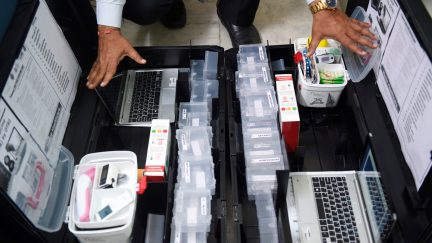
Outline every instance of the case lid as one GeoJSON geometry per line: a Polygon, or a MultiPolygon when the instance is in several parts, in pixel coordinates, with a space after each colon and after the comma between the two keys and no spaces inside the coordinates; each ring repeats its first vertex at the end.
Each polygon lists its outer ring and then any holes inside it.
{"type": "MultiPolygon", "coordinates": [[[[349,74],[350,78],[353,82],[359,82],[363,80],[374,66],[379,59],[381,54],[380,48],[372,49],[362,46],[361,48],[365,50],[368,54],[364,57],[359,56],[343,46],[342,50],[343,56],[345,63],[346,68],[349,74]]],[[[361,7],[357,6],[353,12],[351,16],[353,18],[363,22],[370,22],[366,16],[365,10],[361,7]]]]}
{"type": "Polygon", "coordinates": [[[34,141],[30,135],[17,142],[18,147],[15,163],[18,167],[16,173],[12,173],[7,188],[7,192],[9,196],[28,219],[38,228],[47,232],[54,232],[59,230],[65,220],[72,185],[74,162],[73,155],[63,146],[59,147],[58,157],[49,159],[40,151],[38,146],[34,141]]]}

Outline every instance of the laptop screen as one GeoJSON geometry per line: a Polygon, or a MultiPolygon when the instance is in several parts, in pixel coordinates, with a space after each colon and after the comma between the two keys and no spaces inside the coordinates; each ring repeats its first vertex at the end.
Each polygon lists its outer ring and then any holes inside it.
{"type": "Polygon", "coordinates": [[[395,216],[393,212],[392,207],[382,185],[380,173],[377,170],[375,162],[374,154],[369,142],[367,142],[359,172],[357,173],[365,206],[369,220],[372,234],[375,242],[384,242],[390,232],[395,220],[395,216]]]}
{"type": "Polygon", "coordinates": [[[104,87],[97,87],[96,90],[97,94],[100,98],[107,110],[109,114],[115,122],[117,118],[118,106],[118,105],[121,87],[122,83],[122,79],[124,78],[123,72],[121,72],[113,77],[109,84],[110,85],[108,85],[104,87]]]}

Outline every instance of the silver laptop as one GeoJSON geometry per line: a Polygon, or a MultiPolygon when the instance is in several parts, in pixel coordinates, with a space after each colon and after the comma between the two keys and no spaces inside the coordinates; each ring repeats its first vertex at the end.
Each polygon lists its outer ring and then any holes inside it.
{"type": "Polygon", "coordinates": [[[129,70],[113,77],[108,86],[104,88],[99,87],[95,90],[113,118],[116,125],[125,126],[151,126],[152,119],[169,119],[171,123],[175,121],[176,90],[179,73],[179,69],[173,68],[173,69],[129,70]]]}
{"type": "Polygon", "coordinates": [[[396,217],[393,213],[383,191],[378,172],[370,171],[357,172],[353,171],[344,171],[342,172],[294,172],[290,173],[286,203],[287,201],[291,233],[294,242],[322,242],[326,243],[335,242],[382,242],[390,232],[396,217]]]}

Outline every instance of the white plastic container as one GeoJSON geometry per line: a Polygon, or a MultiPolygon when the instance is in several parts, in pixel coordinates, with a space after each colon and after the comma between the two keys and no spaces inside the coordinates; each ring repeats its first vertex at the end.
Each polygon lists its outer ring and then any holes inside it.
{"type": "MultiPolygon", "coordinates": [[[[344,47],[341,48],[343,56],[341,63],[346,68],[345,79],[342,84],[323,84],[307,82],[299,64],[298,67],[298,71],[297,98],[300,105],[308,107],[323,108],[336,106],[339,100],[341,94],[348,82],[348,80],[355,82],[359,82],[365,78],[378,60],[381,52],[379,48],[375,49],[370,49],[366,47],[361,47],[369,54],[365,57],[361,57],[344,47]]],[[[364,9],[358,6],[353,12],[351,17],[364,22],[369,22],[364,9]]],[[[295,48],[296,52],[306,47],[307,39],[305,38],[300,38],[295,41],[295,48]]],[[[333,40],[328,40],[329,43],[334,45],[338,43],[333,40]]],[[[319,52],[319,48],[318,48],[316,53],[319,52]]]]}
{"type": "Polygon", "coordinates": [[[75,235],[81,243],[92,242],[100,242],[113,243],[130,242],[130,238],[132,231],[135,214],[136,204],[136,196],[137,166],[137,160],[136,156],[133,152],[123,151],[115,151],[111,152],[105,152],[89,154],[83,157],[78,168],[78,174],[86,168],[93,166],[97,168],[94,180],[97,182],[99,179],[101,166],[110,163],[118,168],[119,173],[126,175],[126,179],[119,184],[116,188],[108,189],[101,189],[97,187],[97,183],[93,183],[91,214],[93,214],[110,201],[113,200],[124,191],[130,191],[133,201],[108,219],[104,221],[97,221],[94,215],[90,215],[90,222],[81,222],[77,224],[75,215],[73,215],[76,211],[75,206],[77,185],[74,182],[70,202],[70,215],[68,225],[69,231],[75,235]],[[86,229],[78,228],[78,224],[83,227],[86,229]]]}

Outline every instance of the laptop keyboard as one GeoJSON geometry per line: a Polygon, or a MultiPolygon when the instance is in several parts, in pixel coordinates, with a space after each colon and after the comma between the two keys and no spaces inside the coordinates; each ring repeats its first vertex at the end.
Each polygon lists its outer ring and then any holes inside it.
{"type": "Polygon", "coordinates": [[[384,240],[391,229],[393,222],[393,216],[385,197],[382,191],[381,192],[382,187],[378,177],[366,177],[366,181],[368,186],[368,190],[369,192],[372,205],[373,212],[375,217],[375,222],[378,228],[380,235],[381,239],[384,240]]]}
{"type": "Polygon", "coordinates": [[[149,71],[147,72],[137,72],[135,78],[135,83],[132,100],[131,109],[129,117],[129,122],[146,122],[158,118],[159,108],[159,102],[161,87],[162,75],[162,71],[149,71]]]}
{"type": "Polygon", "coordinates": [[[324,243],[335,242],[339,243],[352,242],[360,242],[350,198],[345,177],[312,177],[313,187],[316,202],[318,210],[319,220],[321,231],[321,235],[324,243]]]}

